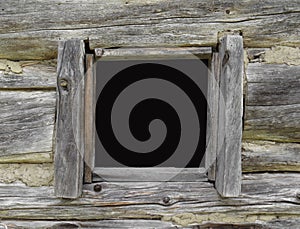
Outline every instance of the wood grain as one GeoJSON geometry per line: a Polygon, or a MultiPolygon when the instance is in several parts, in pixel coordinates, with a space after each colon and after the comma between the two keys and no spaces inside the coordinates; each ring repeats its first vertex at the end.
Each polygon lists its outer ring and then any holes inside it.
{"type": "Polygon", "coordinates": [[[207,98],[208,107],[207,120],[207,134],[206,138],[207,144],[205,161],[206,165],[206,169],[208,169],[208,179],[213,181],[215,180],[217,147],[218,141],[217,137],[218,135],[218,116],[219,94],[220,70],[220,61],[218,53],[213,53],[212,57],[211,64],[208,81],[207,98]]]}
{"type": "Polygon", "coordinates": [[[56,131],[55,169],[55,194],[57,197],[68,198],[76,198],[81,195],[83,179],[84,136],[84,55],[84,42],[79,40],[69,40],[59,42],[58,68],[58,87],[56,131]]]}
{"type": "Polygon", "coordinates": [[[29,89],[54,90],[56,89],[56,68],[46,63],[39,63],[37,64],[30,65],[22,67],[22,73],[20,74],[13,73],[11,72],[7,73],[3,71],[0,71],[0,89],[11,89],[9,90],[18,89],[29,89]]]}
{"type": "Polygon", "coordinates": [[[84,119],[85,121],[84,128],[85,134],[84,141],[85,141],[84,145],[85,149],[84,160],[84,182],[88,183],[92,183],[92,174],[95,164],[95,136],[96,138],[95,129],[95,123],[96,91],[96,78],[94,62],[94,54],[86,54],[86,63],[85,86],[85,115],[84,119]]]}
{"type": "Polygon", "coordinates": [[[207,181],[207,177],[205,168],[184,168],[186,169],[178,168],[167,167],[157,168],[159,167],[151,168],[127,168],[129,167],[121,168],[103,168],[97,167],[93,169],[94,175],[93,182],[101,181],[128,182],[128,181],[133,182],[144,182],[149,181],[149,182],[180,181],[191,181],[189,182],[207,181]]]}
{"type": "Polygon", "coordinates": [[[300,66],[291,66],[279,64],[249,63],[247,70],[247,91],[244,129],[243,138],[245,139],[272,140],[284,142],[300,142],[300,73],[300,66]]]}
{"type": "Polygon", "coordinates": [[[52,139],[54,127],[56,93],[53,91],[12,91],[0,90],[0,105],[1,109],[0,116],[0,157],[4,157],[4,161],[14,158],[14,160],[9,160],[16,162],[25,158],[26,156],[28,161],[32,161],[33,158],[37,157],[39,162],[48,162],[52,159],[44,156],[45,152],[48,155],[52,153],[52,139]],[[41,158],[39,158],[39,154],[41,154],[41,158]]]}
{"type": "Polygon", "coordinates": [[[148,220],[160,220],[184,226],[203,223],[204,221],[242,223],[251,222],[258,220],[269,221],[273,219],[283,220],[287,218],[300,218],[300,204],[299,195],[300,173],[271,173],[273,174],[263,173],[261,174],[248,174],[243,176],[241,196],[236,198],[223,198],[219,196],[211,183],[205,182],[168,182],[160,184],[145,182],[134,182],[125,184],[121,183],[113,183],[101,182],[102,189],[99,193],[94,191],[94,184],[85,185],[85,190],[82,197],[74,200],[62,200],[55,197],[53,187],[29,187],[18,184],[0,184],[0,217],[2,221],[16,220],[33,221],[37,220],[52,221],[83,221],[143,219],[148,220]],[[169,201],[164,201],[165,197],[169,197],[169,201]]]}
{"type": "Polygon", "coordinates": [[[222,196],[229,197],[238,196],[240,192],[241,166],[241,151],[242,129],[242,102],[243,96],[242,87],[244,59],[243,56],[243,40],[241,36],[235,35],[230,35],[223,37],[220,41],[219,53],[220,73],[220,86],[218,112],[218,136],[216,170],[216,188],[222,196]]]}
{"type": "Polygon", "coordinates": [[[176,46],[216,46],[220,35],[227,31],[231,31],[243,34],[245,47],[270,47],[274,45],[300,46],[298,21],[300,16],[298,0],[285,0],[282,8],[282,1],[276,0],[261,1],[257,0],[252,1],[244,0],[240,1],[228,0],[201,1],[193,0],[188,3],[178,0],[170,2],[162,0],[152,1],[121,1],[117,0],[107,1],[100,0],[89,2],[81,0],[74,2],[67,2],[60,0],[56,0],[49,2],[42,2],[34,0],[21,1],[15,0],[2,2],[0,16],[1,27],[0,32],[0,58],[15,59],[47,59],[56,57],[58,40],[74,38],[83,39],[89,39],[91,48],[107,47],[176,46]]]}
{"type": "Polygon", "coordinates": [[[256,141],[252,142],[243,142],[242,161],[242,166],[243,172],[255,172],[278,171],[294,171],[300,172],[300,144],[284,143],[280,143],[260,141],[256,141]]]}
{"type": "Polygon", "coordinates": [[[267,106],[285,105],[300,104],[300,66],[290,66],[282,64],[272,64],[254,63],[250,63],[247,68],[247,72],[246,72],[248,87],[247,100],[247,105],[252,106],[267,106]]]}
{"type": "Polygon", "coordinates": [[[295,105],[271,106],[246,106],[246,117],[244,125],[243,139],[267,140],[283,142],[300,142],[300,129],[299,125],[300,121],[300,103],[295,105]]]}
{"type": "Polygon", "coordinates": [[[211,47],[170,47],[172,48],[165,47],[149,48],[127,48],[109,49],[95,48],[95,55],[105,60],[111,60],[118,59],[116,60],[125,59],[162,59],[169,58],[173,59],[178,58],[184,59],[185,58],[196,58],[192,55],[194,55],[201,59],[211,59],[212,49],[211,47]]]}
{"type": "MultiPolygon", "coordinates": [[[[86,228],[117,229],[130,229],[134,228],[153,229],[195,229],[199,228],[212,229],[238,229],[265,229],[270,228],[275,229],[279,229],[283,228],[287,226],[290,228],[297,228],[300,223],[300,219],[296,219],[272,220],[267,222],[259,221],[255,223],[221,223],[205,222],[200,224],[196,223],[191,227],[182,227],[177,225],[173,223],[156,220],[132,220],[128,219],[126,220],[114,220],[84,221],[30,221],[32,222],[18,220],[12,221],[3,221],[2,224],[7,226],[8,229],[12,228],[33,229],[42,229],[46,228],[48,229],[71,228],[86,228]]],[[[6,229],[1,227],[2,225],[0,224],[0,229],[6,229]]]]}

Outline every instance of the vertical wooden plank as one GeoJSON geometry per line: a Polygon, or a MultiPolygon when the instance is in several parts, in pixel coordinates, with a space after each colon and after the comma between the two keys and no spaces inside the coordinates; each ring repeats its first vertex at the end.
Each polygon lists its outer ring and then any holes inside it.
{"type": "Polygon", "coordinates": [[[83,175],[84,136],[84,53],[84,42],[80,40],[69,40],[67,41],[60,41],[58,49],[58,90],[56,130],[55,172],[55,194],[57,197],[68,198],[76,198],[80,196],[82,191],[83,175]]]}
{"type": "Polygon", "coordinates": [[[96,87],[96,80],[94,64],[94,54],[86,54],[86,64],[85,87],[85,152],[84,163],[84,183],[92,183],[92,173],[94,168],[95,160],[95,119],[96,87]]]}
{"type": "Polygon", "coordinates": [[[241,149],[242,127],[242,99],[243,59],[243,41],[241,36],[235,35],[227,35],[220,40],[219,50],[220,72],[220,88],[219,101],[218,124],[218,140],[216,172],[216,188],[221,195],[225,197],[230,197],[239,196],[241,189],[241,149]]]}
{"type": "Polygon", "coordinates": [[[214,182],[215,178],[215,170],[216,160],[217,144],[218,126],[218,122],[219,88],[219,60],[218,53],[213,53],[211,62],[210,66],[210,70],[208,78],[207,102],[208,103],[207,124],[207,135],[206,139],[207,143],[205,162],[206,162],[206,168],[208,172],[208,179],[214,182]]]}

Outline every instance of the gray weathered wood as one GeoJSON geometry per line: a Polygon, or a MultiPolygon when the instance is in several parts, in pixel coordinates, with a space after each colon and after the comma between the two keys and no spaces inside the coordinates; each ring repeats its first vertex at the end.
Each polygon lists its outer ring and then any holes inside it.
{"type": "Polygon", "coordinates": [[[241,149],[242,127],[242,96],[243,62],[243,40],[241,36],[235,35],[229,35],[224,37],[220,41],[219,53],[220,63],[220,87],[218,117],[218,139],[217,152],[216,175],[216,188],[221,195],[227,197],[240,195],[241,181],[241,149]]]}
{"type": "Polygon", "coordinates": [[[84,182],[92,182],[92,172],[94,168],[95,160],[95,115],[96,93],[96,79],[94,63],[94,55],[90,54],[86,54],[86,64],[85,87],[85,124],[84,129],[85,133],[85,140],[84,149],[85,153],[84,158],[85,165],[84,174],[84,182]]]}
{"type": "Polygon", "coordinates": [[[0,105],[1,109],[0,116],[0,157],[4,157],[11,162],[18,162],[26,157],[28,161],[26,162],[33,162],[35,157],[40,162],[48,162],[52,159],[45,157],[44,153],[51,154],[52,152],[52,139],[54,127],[55,107],[56,96],[54,91],[14,91],[0,90],[0,105]],[[41,158],[39,158],[39,154],[41,154],[41,158]]]}
{"type": "Polygon", "coordinates": [[[55,90],[56,86],[56,68],[46,63],[42,63],[40,64],[36,64],[24,66],[21,74],[11,73],[13,72],[5,73],[4,71],[0,71],[0,89],[40,89],[55,90]]]}
{"type": "Polygon", "coordinates": [[[148,46],[216,46],[218,37],[225,31],[234,31],[238,33],[242,32],[246,47],[270,47],[278,44],[282,45],[299,46],[299,4],[298,0],[286,0],[283,8],[282,2],[269,0],[265,1],[255,0],[251,1],[245,0],[240,1],[230,0],[223,1],[219,0],[212,1],[208,0],[202,1],[193,0],[188,3],[180,0],[169,2],[163,0],[153,1],[121,1],[117,0],[107,1],[100,0],[89,2],[82,0],[74,2],[67,2],[60,0],[55,0],[50,2],[30,0],[23,1],[14,0],[10,1],[2,1],[1,5],[0,30],[0,58],[17,59],[39,59],[56,58],[58,39],[68,39],[72,38],[85,39],[89,38],[91,48],[101,47],[148,46]]]}
{"type": "Polygon", "coordinates": [[[300,66],[292,66],[276,64],[253,63],[249,63],[247,70],[247,91],[245,117],[244,131],[243,135],[244,139],[258,139],[273,140],[287,142],[300,142],[300,89],[300,66]]]}
{"type": "Polygon", "coordinates": [[[278,218],[281,220],[300,217],[300,204],[299,195],[300,173],[263,173],[261,174],[248,174],[243,176],[241,196],[236,198],[221,198],[216,191],[211,183],[205,182],[166,182],[162,183],[144,182],[133,182],[124,186],[124,182],[114,183],[101,182],[102,189],[99,193],[94,191],[94,184],[87,184],[82,197],[75,200],[62,200],[55,197],[53,187],[29,187],[18,184],[0,184],[0,217],[2,221],[15,220],[25,220],[29,221],[40,220],[70,221],[107,220],[139,219],[152,220],[160,220],[178,225],[188,225],[199,224],[205,221],[218,222],[232,222],[239,223],[260,220],[267,221],[278,218]]]}
{"type": "Polygon", "coordinates": [[[280,171],[296,171],[300,172],[300,144],[267,142],[259,142],[244,142],[243,145],[242,160],[242,164],[243,172],[247,172],[280,171]]]}
{"type": "Polygon", "coordinates": [[[196,223],[191,227],[182,227],[177,225],[173,223],[156,220],[135,220],[137,219],[132,220],[128,219],[129,220],[114,220],[84,221],[21,221],[20,220],[14,221],[3,221],[0,227],[0,229],[6,229],[1,227],[3,225],[8,226],[8,229],[12,228],[33,229],[42,229],[46,228],[48,229],[71,228],[83,228],[120,229],[130,229],[134,228],[137,229],[141,228],[146,229],[194,229],[198,228],[221,229],[238,229],[265,229],[269,228],[276,229],[281,229],[285,227],[292,229],[297,229],[300,223],[300,219],[280,219],[268,221],[269,222],[260,221],[253,223],[222,223],[206,222],[200,224],[196,223]]]}
{"type": "Polygon", "coordinates": [[[205,161],[206,159],[206,167],[208,170],[208,180],[215,180],[216,161],[217,147],[218,123],[218,116],[219,94],[219,83],[220,65],[218,53],[213,53],[210,70],[208,81],[207,100],[208,105],[207,126],[207,135],[206,139],[207,143],[206,154],[205,161]]]}
{"type": "Polygon", "coordinates": [[[96,48],[95,51],[96,56],[104,58],[105,60],[122,59],[133,59],[137,58],[141,59],[147,59],[156,58],[154,59],[163,58],[191,58],[192,54],[197,56],[200,58],[211,59],[212,49],[211,47],[177,47],[173,48],[163,47],[158,47],[156,48],[126,48],[112,49],[108,49],[96,48]]]}
{"type": "Polygon", "coordinates": [[[155,167],[157,168],[110,168],[96,167],[94,170],[94,175],[93,182],[106,180],[109,181],[127,182],[130,181],[139,182],[143,182],[150,181],[148,182],[171,181],[188,181],[192,182],[203,181],[207,181],[207,177],[204,168],[188,168],[184,169],[180,168],[169,168],[165,167],[161,168],[155,167]]]}
{"type": "Polygon", "coordinates": [[[300,104],[294,104],[296,105],[268,106],[246,106],[244,127],[243,138],[246,139],[266,140],[286,142],[300,142],[300,125],[299,127],[300,119],[300,104]]]}
{"type": "MultiPolygon", "coordinates": [[[[32,222],[24,221],[3,221],[2,223],[8,226],[8,229],[12,228],[16,228],[22,227],[22,229],[50,229],[73,228],[93,228],[100,229],[98,228],[105,229],[130,229],[134,228],[136,229],[140,228],[147,229],[180,229],[183,227],[176,227],[173,223],[169,222],[165,222],[158,220],[145,220],[141,219],[139,220],[104,220],[86,221],[88,222],[82,221],[30,221],[32,222]]],[[[0,224],[0,229],[6,229],[1,227],[1,222],[0,224]]]]}
{"type": "Polygon", "coordinates": [[[300,104],[300,66],[292,66],[276,64],[250,63],[247,68],[247,72],[246,73],[248,85],[247,90],[248,90],[247,97],[247,105],[252,106],[257,106],[261,105],[263,106],[270,105],[268,106],[283,105],[300,104]]]}
{"type": "Polygon", "coordinates": [[[58,49],[58,88],[57,111],[57,116],[55,161],[55,194],[57,197],[68,198],[76,198],[81,195],[82,190],[83,176],[84,139],[84,56],[84,42],[79,40],[70,40],[66,41],[60,41],[58,49]]]}

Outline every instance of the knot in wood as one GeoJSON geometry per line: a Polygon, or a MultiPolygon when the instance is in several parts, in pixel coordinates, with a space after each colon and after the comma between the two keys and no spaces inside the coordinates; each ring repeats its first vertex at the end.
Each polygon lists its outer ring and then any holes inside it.
{"type": "Polygon", "coordinates": [[[69,82],[65,79],[61,79],[60,81],[60,85],[63,89],[67,89],[68,83],[69,82]]]}
{"type": "Polygon", "coordinates": [[[224,56],[222,62],[222,63],[223,68],[227,63],[229,59],[229,52],[227,49],[224,54],[224,56]]]}

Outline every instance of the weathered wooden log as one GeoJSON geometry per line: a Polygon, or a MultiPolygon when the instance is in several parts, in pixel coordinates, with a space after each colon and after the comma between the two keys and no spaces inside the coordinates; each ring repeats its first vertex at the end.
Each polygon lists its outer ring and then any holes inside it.
{"type": "Polygon", "coordinates": [[[117,229],[129,229],[133,228],[154,229],[196,229],[200,228],[211,229],[268,229],[270,228],[275,229],[280,229],[288,227],[296,229],[300,223],[300,219],[282,219],[272,220],[267,222],[261,221],[254,223],[220,223],[208,222],[201,224],[194,223],[193,226],[189,226],[185,227],[179,226],[174,223],[157,220],[142,220],[144,219],[136,220],[132,220],[129,219],[125,220],[111,220],[87,221],[30,221],[32,222],[18,220],[14,221],[3,221],[2,224],[0,222],[0,229],[5,229],[5,225],[9,228],[36,229],[42,229],[46,228],[48,229],[71,228],[76,228],[117,229]]]}
{"type": "Polygon", "coordinates": [[[269,47],[277,44],[295,46],[300,44],[298,33],[299,29],[298,22],[300,18],[298,0],[286,0],[283,8],[281,1],[263,1],[255,0],[250,2],[246,0],[240,1],[229,0],[225,1],[217,0],[212,2],[208,0],[202,1],[193,0],[188,3],[178,0],[167,2],[162,0],[154,1],[104,1],[100,0],[91,2],[82,1],[68,2],[57,0],[49,2],[23,1],[3,1],[1,5],[0,18],[0,58],[17,59],[47,59],[56,57],[58,40],[74,38],[81,39],[89,39],[91,48],[101,47],[140,46],[216,46],[219,35],[227,31],[233,31],[243,34],[245,47],[269,47]]]}
{"type": "Polygon", "coordinates": [[[27,67],[25,62],[22,68],[22,73],[18,74],[11,72],[6,73],[5,71],[0,71],[0,89],[5,89],[9,90],[18,89],[31,89],[52,90],[56,90],[56,69],[55,67],[45,63],[38,63],[31,65],[27,65],[27,67]]]}
{"type": "Polygon", "coordinates": [[[278,171],[300,171],[300,144],[283,143],[267,142],[259,142],[243,142],[242,161],[242,168],[243,172],[255,172],[278,171]]]}
{"type": "Polygon", "coordinates": [[[300,104],[300,66],[290,66],[283,64],[272,64],[254,63],[250,63],[247,68],[247,74],[246,72],[247,80],[247,96],[246,101],[248,106],[268,106],[285,105],[300,104]]]}
{"type": "Polygon", "coordinates": [[[247,91],[245,113],[244,131],[243,135],[244,139],[252,139],[271,140],[287,142],[300,142],[300,89],[300,66],[290,66],[278,64],[249,63],[247,70],[247,91]]]}
{"type": "Polygon", "coordinates": [[[273,106],[246,106],[244,128],[243,137],[245,139],[268,140],[272,141],[289,142],[300,142],[300,128],[299,130],[300,116],[299,110],[300,108],[300,103],[295,105],[273,106]]]}
{"type": "Polygon", "coordinates": [[[52,161],[51,155],[52,153],[52,141],[54,126],[55,109],[56,95],[55,91],[22,91],[18,90],[14,91],[0,90],[0,105],[1,109],[0,116],[0,162],[21,162],[25,160],[27,162],[48,162],[52,161]]]}
{"type": "Polygon", "coordinates": [[[300,218],[300,202],[299,195],[300,173],[281,173],[263,174],[248,174],[243,176],[242,189],[242,195],[237,198],[223,198],[219,196],[211,183],[205,182],[175,182],[157,183],[153,182],[111,183],[102,182],[97,184],[103,189],[94,189],[94,184],[89,184],[84,187],[83,197],[75,200],[62,200],[55,197],[53,187],[29,187],[19,184],[0,184],[0,217],[2,221],[17,220],[25,221],[44,220],[76,221],[99,220],[121,220],[132,219],[159,220],[185,226],[195,224],[200,224],[206,221],[239,223],[254,222],[258,220],[269,221],[273,219],[300,218]]]}

